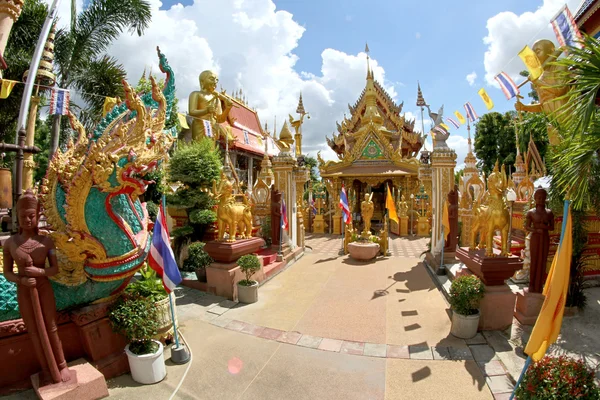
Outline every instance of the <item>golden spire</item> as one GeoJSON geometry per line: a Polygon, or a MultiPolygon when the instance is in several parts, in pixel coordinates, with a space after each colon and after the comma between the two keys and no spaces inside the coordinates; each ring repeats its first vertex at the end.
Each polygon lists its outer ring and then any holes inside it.
{"type": "Polygon", "coordinates": [[[371,69],[370,66],[369,50],[368,43],[366,43],[365,46],[365,52],[367,56],[367,79],[373,79],[373,74],[371,69]]]}
{"type": "Polygon", "coordinates": [[[416,105],[420,107],[423,107],[427,106],[426,101],[425,101],[420,87],[420,83],[418,81],[418,90],[417,101],[416,105]]]}
{"type": "Polygon", "coordinates": [[[306,114],[303,104],[302,95],[302,93],[300,93],[298,106],[296,112],[299,114],[306,114]]]}
{"type": "Polygon", "coordinates": [[[279,135],[278,143],[280,146],[283,152],[288,152],[291,148],[291,147],[294,142],[291,132],[288,125],[287,121],[284,120],[283,126],[279,135]]]}
{"type": "Polygon", "coordinates": [[[375,89],[373,73],[370,68],[368,50],[368,45],[366,45],[365,50],[367,54],[367,81],[365,89],[365,95],[366,109],[362,121],[363,124],[369,123],[371,122],[377,125],[383,125],[383,118],[379,112],[376,101],[376,93],[375,89]]]}
{"type": "MultiPolygon", "coordinates": [[[[54,23],[46,41],[36,76],[35,80],[37,84],[44,86],[53,86],[56,80],[56,76],[53,72],[54,50],[54,45],[56,26],[54,23]]],[[[26,81],[30,71],[27,69],[23,75],[23,81],[26,81]]]]}

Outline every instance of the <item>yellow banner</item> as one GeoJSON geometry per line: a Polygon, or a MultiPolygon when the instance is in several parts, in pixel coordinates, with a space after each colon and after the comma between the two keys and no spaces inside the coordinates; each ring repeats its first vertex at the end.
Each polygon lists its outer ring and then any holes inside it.
{"type": "Polygon", "coordinates": [[[0,99],[7,99],[11,92],[15,84],[18,83],[17,81],[2,79],[1,83],[2,81],[0,92],[0,99]]]}
{"type": "Polygon", "coordinates": [[[561,328],[569,283],[570,270],[572,251],[572,222],[570,209],[567,209],[566,224],[563,238],[555,255],[543,291],[545,299],[527,345],[525,351],[534,361],[538,361],[543,358],[549,346],[557,340],[561,328]]]}
{"type": "Polygon", "coordinates": [[[438,124],[445,129],[447,131],[449,131],[450,130],[449,126],[444,123],[443,123],[438,124]]]}
{"type": "Polygon", "coordinates": [[[460,124],[465,124],[466,122],[465,118],[462,115],[459,111],[455,111],[454,113],[458,120],[460,124]]]}
{"type": "Polygon", "coordinates": [[[444,233],[442,237],[446,238],[450,232],[450,227],[449,216],[448,205],[447,201],[444,201],[443,207],[442,224],[444,233]]]}
{"type": "Polygon", "coordinates": [[[478,93],[482,99],[486,106],[488,110],[490,110],[494,107],[494,103],[493,102],[483,87],[478,91],[478,93]]]}
{"type": "Polygon", "coordinates": [[[178,113],[178,119],[182,129],[190,129],[188,124],[186,118],[185,114],[181,113],[178,113]]]}
{"type": "Polygon", "coordinates": [[[526,66],[530,74],[530,78],[532,81],[537,80],[542,73],[543,69],[540,62],[538,58],[534,52],[530,47],[526,45],[518,54],[526,66]]]}
{"type": "Polygon", "coordinates": [[[395,205],[393,197],[391,194],[389,186],[387,186],[386,207],[388,211],[388,213],[389,219],[394,221],[399,224],[399,219],[397,214],[395,205]]]}
{"type": "Polygon", "coordinates": [[[116,104],[117,106],[117,98],[107,97],[105,97],[105,101],[104,102],[102,116],[105,117],[112,109],[116,104]]]}

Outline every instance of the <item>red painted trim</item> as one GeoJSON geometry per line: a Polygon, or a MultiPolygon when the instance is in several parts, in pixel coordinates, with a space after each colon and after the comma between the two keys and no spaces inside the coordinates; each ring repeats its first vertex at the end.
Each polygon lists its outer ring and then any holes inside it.
{"type": "Polygon", "coordinates": [[[138,252],[126,258],[115,261],[103,263],[90,264],[86,264],[85,266],[90,268],[97,269],[103,269],[109,267],[111,267],[124,264],[133,260],[137,258],[142,254],[144,253],[144,249],[140,249],[138,252]]]}
{"type": "Polygon", "coordinates": [[[140,216],[130,196],[127,196],[127,199],[130,205],[130,206],[138,220],[142,226],[144,225],[143,220],[140,216]]]}
{"type": "Polygon", "coordinates": [[[116,196],[122,194],[121,192],[117,192],[113,193],[110,193],[105,200],[105,208],[110,218],[125,232],[133,247],[136,248],[137,244],[134,237],[124,225],[124,220],[113,212],[112,207],[110,200],[116,196]]]}

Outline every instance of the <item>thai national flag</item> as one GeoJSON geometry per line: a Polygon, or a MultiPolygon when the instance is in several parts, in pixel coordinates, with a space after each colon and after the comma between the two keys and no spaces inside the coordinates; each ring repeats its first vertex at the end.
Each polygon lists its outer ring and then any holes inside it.
{"type": "Polygon", "coordinates": [[[451,123],[456,129],[458,129],[460,128],[460,124],[457,121],[450,117],[446,117],[447,121],[451,123]]]}
{"type": "Polygon", "coordinates": [[[345,188],[342,184],[342,186],[339,205],[342,210],[343,214],[343,219],[345,224],[348,224],[352,222],[351,212],[350,212],[347,195],[345,189],[345,188]]]}
{"type": "Polygon", "coordinates": [[[281,208],[281,226],[283,229],[287,231],[288,227],[288,224],[287,211],[284,199],[282,199],[281,208]]]}
{"type": "Polygon", "coordinates": [[[464,107],[466,111],[468,119],[469,118],[471,122],[476,122],[474,121],[478,119],[478,116],[470,102],[466,102],[464,106],[464,107]]]}
{"type": "Polygon", "coordinates": [[[173,252],[170,245],[170,240],[163,203],[161,203],[154,228],[152,242],[150,250],[150,254],[148,259],[150,266],[162,279],[163,285],[168,294],[183,280],[181,276],[176,263],[173,252]]]}
{"type": "Polygon", "coordinates": [[[495,76],[495,79],[499,84],[508,101],[514,97],[519,94],[519,89],[513,80],[504,72],[502,72],[495,76]]]}
{"type": "Polygon", "coordinates": [[[580,41],[582,40],[582,36],[578,28],[568,7],[565,5],[553,19],[551,23],[556,36],[561,46],[564,47],[568,46],[581,48],[584,46],[580,41]]]}
{"type": "Polygon", "coordinates": [[[49,114],[52,115],[56,114],[67,115],[69,110],[70,96],[69,91],[62,89],[53,89],[51,95],[49,107],[49,114]]]}

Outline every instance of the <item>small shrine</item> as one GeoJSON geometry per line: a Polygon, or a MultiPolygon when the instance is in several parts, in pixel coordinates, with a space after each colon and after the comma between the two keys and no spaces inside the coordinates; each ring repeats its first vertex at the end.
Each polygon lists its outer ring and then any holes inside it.
{"type": "MultiPolygon", "coordinates": [[[[424,142],[424,137],[414,130],[415,121],[406,119],[402,112],[403,104],[396,104],[378,81],[374,79],[367,54],[367,68],[366,85],[355,105],[349,105],[350,117],[345,117],[341,123],[337,123],[338,133],[327,139],[328,144],[338,157],[340,161],[324,161],[318,153],[320,174],[330,194],[332,204],[338,204],[342,185],[347,189],[351,214],[358,218],[360,214],[360,201],[366,192],[371,195],[374,206],[372,221],[380,227],[384,221],[386,184],[389,185],[396,198],[414,199],[421,186],[418,177],[420,163],[417,156],[424,142]]],[[[333,234],[342,234],[341,213],[338,208],[333,218],[333,234]]]]}

